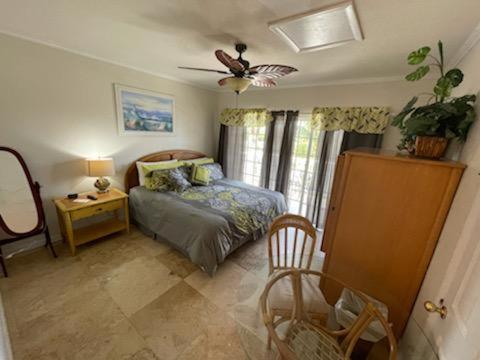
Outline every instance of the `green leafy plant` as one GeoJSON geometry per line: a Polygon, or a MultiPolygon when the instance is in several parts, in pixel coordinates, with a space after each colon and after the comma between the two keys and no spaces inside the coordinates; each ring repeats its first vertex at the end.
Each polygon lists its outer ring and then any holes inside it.
{"type": "Polygon", "coordinates": [[[454,68],[445,72],[443,45],[439,40],[438,45],[438,57],[432,56],[430,47],[423,47],[409,54],[407,60],[409,65],[421,65],[405,77],[407,81],[418,81],[427,75],[433,66],[439,69],[440,76],[435,85],[432,93],[428,93],[429,97],[426,105],[415,107],[419,97],[413,97],[405,106],[400,113],[393,118],[392,125],[400,128],[402,139],[398,147],[400,150],[405,149],[411,151],[414,145],[416,136],[436,136],[450,139],[455,138],[462,142],[466,140],[469,129],[476,117],[473,105],[476,100],[476,95],[467,95],[460,97],[451,97],[452,90],[462,82],[464,75],[460,69],[454,68]],[[424,64],[426,59],[434,60],[429,64],[424,64]]]}

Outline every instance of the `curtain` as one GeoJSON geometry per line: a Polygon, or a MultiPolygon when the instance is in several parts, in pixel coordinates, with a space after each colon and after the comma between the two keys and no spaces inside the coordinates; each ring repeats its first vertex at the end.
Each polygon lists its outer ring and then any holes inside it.
{"type": "Polygon", "coordinates": [[[227,172],[227,160],[226,162],[227,157],[228,137],[228,128],[225,124],[221,124],[220,128],[219,137],[218,153],[217,158],[217,162],[222,166],[224,174],[225,173],[227,172]]]}
{"type": "Polygon", "coordinates": [[[243,170],[245,158],[245,127],[233,126],[229,126],[225,134],[226,142],[226,148],[224,151],[225,156],[224,163],[226,166],[224,169],[224,173],[226,177],[233,179],[242,180],[243,174],[243,170]]]}
{"type": "Polygon", "coordinates": [[[279,157],[282,139],[285,126],[285,111],[272,111],[272,121],[267,125],[265,145],[262,163],[261,180],[260,185],[268,189],[274,189],[277,175],[279,157]]]}
{"type": "Polygon", "coordinates": [[[387,107],[315,107],[312,113],[312,128],[319,128],[320,130],[331,131],[340,130],[351,131],[355,131],[359,133],[370,134],[382,134],[387,127],[390,116],[389,111],[387,107]]]}
{"type": "Polygon", "coordinates": [[[227,108],[222,111],[220,115],[219,122],[224,125],[230,126],[255,127],[261,127],[265,125],[273,119],[270,113],[267,109],[259,108],[227,108]]]}
{"type": "Polygon", "coordinates": [[[285,123],[279,157],[278,164],[278,168],[276,172],[277,176],[275,182],[275,191],[278,191],[286,195],[288,188],[288,183],[290,172],[292,157],[293,146],[295,133],[295,127],[299,112],[297,111],[287,111],[286,114],[285,123]]]}
{"type": "Polygon", "coordinates": [[[360,147],[379,148],[381,147],[383,136],[382,134],[364,134],[353,131],[351,132],[346,132],[344,135],[341,147],[340,152],[342,152],[356,148],[360,147]]]}
{"type": "Polygon", "coordinates": [[[308,203],[306,216],[318,229],[323,229],[326,215],[326,211],[330,196],[337,157],[339,155],[344,133],[341,129],[336,131],[323,131],[318,140],[317,149],[317,156],[318,161],[315,165],[314,170],[314,178],[312,182],[312,186],[309,192],[309,198],[311,199],[308,203]]]}

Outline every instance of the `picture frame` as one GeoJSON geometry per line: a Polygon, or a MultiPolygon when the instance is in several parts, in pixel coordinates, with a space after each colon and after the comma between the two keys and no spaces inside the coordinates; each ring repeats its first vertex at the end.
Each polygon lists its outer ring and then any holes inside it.
{"type": "Polygon", "coordinates": [[[152,91],[118,84],[114,84],[114,89],[116,106],[117,126],[119,136],[171,136],[175,135],[175,99],[173,96],[152,91]]]}

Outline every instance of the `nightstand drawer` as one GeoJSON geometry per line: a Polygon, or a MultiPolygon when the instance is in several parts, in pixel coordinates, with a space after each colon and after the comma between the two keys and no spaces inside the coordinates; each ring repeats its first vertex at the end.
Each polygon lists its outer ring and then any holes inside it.
{"type": "Polygon", "coordinates": [[[120,199],[122,200],[111,201],[100,204],[79,209],[72,211],[70,215],[72,221],[78,219],[85,218],[97,215],[102,213],[119,209],[123,208],[124,204],[124,200],[120,199]]]}

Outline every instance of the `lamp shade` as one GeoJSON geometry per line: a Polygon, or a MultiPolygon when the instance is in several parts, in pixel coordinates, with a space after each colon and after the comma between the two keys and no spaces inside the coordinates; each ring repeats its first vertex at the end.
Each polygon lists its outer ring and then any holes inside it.
{"type": "Polygon", "coordinates": [[[109,176],[115,174],[114,163],[112,158],[101,158],[97,159],[87,159],[87,175],[93,177],[109,176]]]}
{"type": "Polygon", "coordinates": [[[226,83],[229,88],[238,94],[243,92],[249,87],[251,83],[251,79],[234,77],[231,77],[226,79],[226,83]]]}

